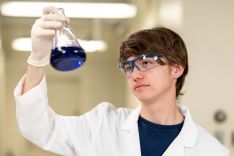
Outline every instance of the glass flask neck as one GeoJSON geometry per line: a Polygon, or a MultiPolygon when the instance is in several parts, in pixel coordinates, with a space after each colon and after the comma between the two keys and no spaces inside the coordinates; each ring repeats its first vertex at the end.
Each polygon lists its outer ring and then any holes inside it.
{"type": "Polygon", "coordinates": [[[65,16],[65,13],[63,8],[58,8],[58,10],[57,14],[65,16]]]}
{"type": "MultiPolygon", "coordinates": [[[[64,28],[60,30],[56,30],[55,32],[55,36],[54,41],[53,48],[57,47],[66,46],[66,47],[73,46],[80,46],[75,35],[73,33],[69,24],[65,23],[65,24],[64,28]]],[[[58,10],[57,14],[65,17],[65,13],[63,8],[58,8],[59,12],[58,10]]]]}
{"type": "MultiPolygon", "coordinates": [[[[65,12],[63,8],[58,8],[58,10],[57,14],[65,17],[65,12]]],[[[70,25],[67,23],[65,23],[65,28],[67,28],[71,29],[70,25]]]]}

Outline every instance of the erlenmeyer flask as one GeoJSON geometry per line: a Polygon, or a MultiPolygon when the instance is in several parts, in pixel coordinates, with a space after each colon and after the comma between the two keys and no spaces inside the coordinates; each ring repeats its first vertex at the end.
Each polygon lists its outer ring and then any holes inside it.
{"type": "MultiPolygon", "coordinates": [[[[60,71],[69,71],[73,70],[82,66],[86,60],[86,54],[85,52],[78,42],[78,41],[74,34],[72,33],[71,29],[72,28],[68,25],[61,30],[56,30],[53,46],[52,52],[51,53],[50,62],[52,66],[56,69],[60,71]]],[[[64,11],[64,9],[60,8],[59,9],[58,14],[65,16],[64,11]]]]}

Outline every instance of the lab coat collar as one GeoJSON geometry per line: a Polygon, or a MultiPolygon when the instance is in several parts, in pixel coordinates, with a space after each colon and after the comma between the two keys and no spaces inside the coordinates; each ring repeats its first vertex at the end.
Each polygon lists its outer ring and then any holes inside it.
{"type": "Polygon", "coordinates": [[[136,130],[135,129],[135,128],[137,124],[140,113],[141,108],[140,104],[138,107],[131,112],[126,120],[123,124],[121,128],[121,130],[128,131],[136,130]]]}
{"type": "Polygon", "coordinates": [[[195,145],[196,140],[197,136],[197,129],[195,124],[193,121],[189,111],[188,108],[187,108],[183,106],[177,106],[179,107],[181,112],[184,116],[185,118],[183,126],[180,133],[179,134],[170,145],[164,153],[163,156],[168,156],[175,155],[175,152],[177,155],[184,156],[185,156],[186,150],[186,149],[191,148],[193,148],[195,145]]]}
{"type": "Polygon", "coordinates": [[[120,130],[122,131],[125,136],[126,148],[128,152],[123,156],[141,156],[141,152],[139,136],[138,126],[137,122],[139,117],[140,111],[140,107],[139,105],[136,109],[131,112],[126,120],[122,126],[120,130]]]}
{"type": "MultiPolygon", "coordinates": [[[[183,126],[180,133],[179,134],[176,138],[171,144],[168,148],[163,155],[172,155],[176,153],[181,153],[179,154],[184,155],[185,148],[193,148],[195,144],[197,136],[197,131],[195,123],[194,123],[190,114],[189,109],[184,106],[178,106],[182,114],[183,114],[185,118],[183,126]]],[[[132,111],[126,120],[123,124],[121,128],[122,131],[127,131],[132,132],[130,131],[138,132],[138,123],[137,123],[140,113],[141,107],[140,104],[137,108],[132,111]]],[[[135,137],[139,138],[139,133],[137,137],[137,134],[135,137]]]]}
{"type": "Polygon", "coordinates": [[[188,147],[193,148],[195,144],[197,136],[197,130],[196,125],[191,116],[189,109],[184,106],[179,106],[181,112],[184,116],[185,117],[184,124],[177,138],[183,143],[185,147],[188,147]]]}

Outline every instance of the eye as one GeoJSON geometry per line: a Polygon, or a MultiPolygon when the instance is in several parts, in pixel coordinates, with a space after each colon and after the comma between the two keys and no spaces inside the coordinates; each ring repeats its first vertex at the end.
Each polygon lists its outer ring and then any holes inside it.
{"type": "Polygon", "coordinates": [[[147,59],[146,60],[142,60],[141,65],[142,67],[146,68],[154,63],[153,60],[147,59]]]}
{"type": "Polygon", "coordinates": [[[142,65],[147,65],[151,63],[147,60],[144,60],[142,63],[142,65]]]}
{"type": "Polygon", "coordinates": [[[128,73],[132,71],[132,66],[130,65],[124,65],[123,70],[124,68],[125,73],[128,73]]]}

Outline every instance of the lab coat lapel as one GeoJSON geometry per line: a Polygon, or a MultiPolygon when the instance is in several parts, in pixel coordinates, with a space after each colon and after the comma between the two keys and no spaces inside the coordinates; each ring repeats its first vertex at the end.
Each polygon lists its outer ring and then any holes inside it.
{"type": "Polygon", "coordinates": [[[182,128],[180,133],[179,134],[175,139],[164,153],[163,156],[174,156],[175,154],[178,156],[186,156],[186,148],[193,148],[195,144],[197,136],[197,131],[196,126],[191,117],[190,113],[188,109],[182,106],[180,106],[181,113],[185,116],[184,124],[182,128]]]}
{"type": "Polygon", "coordinates": [[[163,156],[176,156],[174,155],[179,156],[185,156],[185,147],[184,147],[182,142],[181,142],[177,139],[176,138],[164,153],[163,156]]]}
{"type": "MultiPolygon", "coordinates": [[[[197,136],[197,131],[196,126],[192,119],[192,118],[188,109],[182,106],[179,106],[181,112],[185,117],[184,124],[179,134],[164,153],[163,156],[175,156],[173,155],[182,156],[186,156],[186,149],[191,148],[193,148],[195,144],[197,136]]],[[[127,151],[124,155],[131,156],[141,156],[140,144],[138,128],[138,124],[137,122],[139,117],[140,111],[140,106],[133,110],[124,123],[121,128],[121,132],[124,133],[124,137],[126,149],[125,151],[127,151]]]]}
{"type": "Polygon", "coordinates": [[[126,152],[125,155],[128,156],[141,156],[140,143],[139,139],[138,124],[137,122],[139,117],[140,111],[140,106],[133,110],[124,123],[121,128],[121,132],[122,132],[125,138],[124,139],[125,144],[126,148],[126,152]]]}

